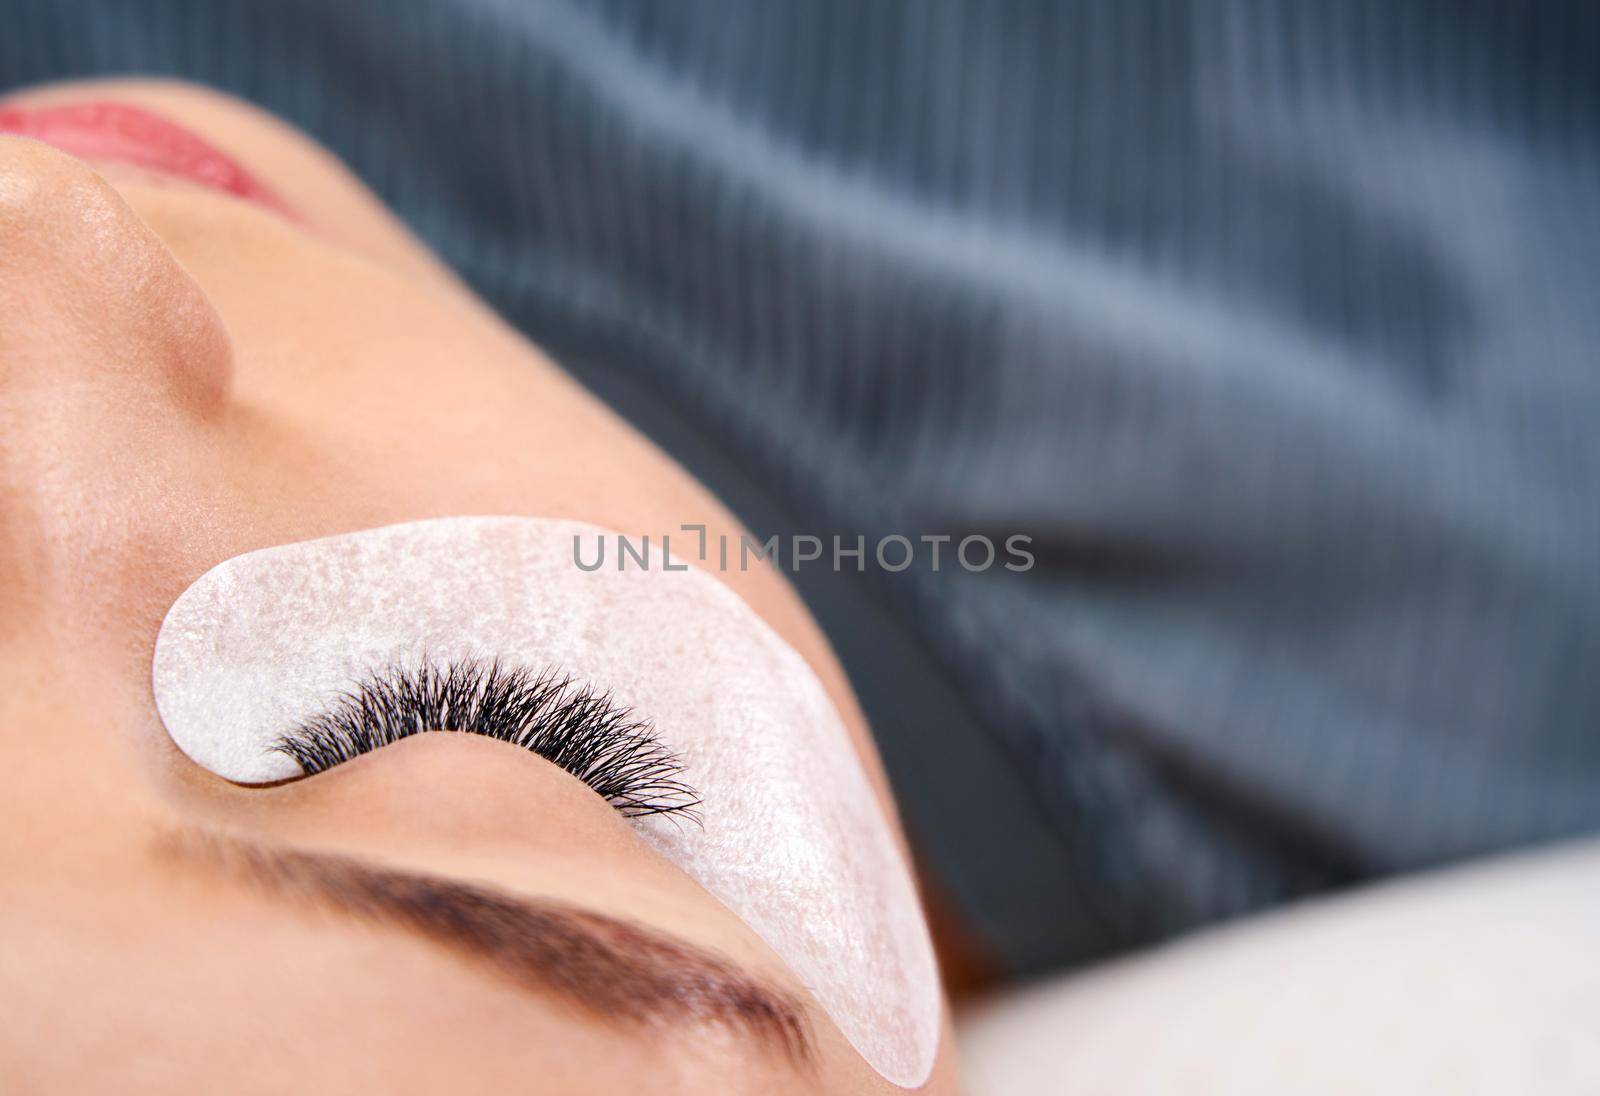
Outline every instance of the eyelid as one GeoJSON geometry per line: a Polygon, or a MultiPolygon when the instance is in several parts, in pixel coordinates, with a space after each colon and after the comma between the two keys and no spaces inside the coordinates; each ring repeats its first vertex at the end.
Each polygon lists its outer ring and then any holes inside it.
{"type": "MultiPolygon", "coordinates": [[[[844,683],[824,684],[814,665],[728,584],[706,569],[585,572],[572,564],[576,540],[616,532],[569,519],[471,514],[418,520],[260,548],[220,562],[187,587],[164,616],[151,661],[157,711],[174,745],[220,779],[259,784],[300,775],[293,758],[271,751],[272,743],[368,669],[420,656],[500,656],[534,668],[552,664],[601,685],[648,717],[666,744],[694,767],[689,776],[705,800],[703,828],[672,823],[675,816],[637,819],[634,835],[740,916],[799,976],[851,1044],[882,1077],[908,1088],[924,1083],[937,1058],[943,1030],[937,968],[913,880],[882,789],[871,776],[864,728],[838,706],[844,683]]],[[[437,742],[417,747],[445,767],[475,751],[437,742]]],[[[366,770],[408,770],[377,761],[366,770]]],[[[415,775],[428,780],[431,766],[417,764],[415,775]]]]}
{"type": "Polygon", "coordinates": [[[610,696],[553,669],[506,668],[498,660],[458,659],[440,664],[424,656],[415,666],[394,666],[365,676],[321,711],[280,737],[273,748],[297,762],[305,776],[314,775],[351,759],[423,732],[473,733],[523,747],[577,777],[627,818],[658,814],[698,821],[699,795],[681,778],[683,764],[658,738],[650,724],[612,701],[610,696]]]}

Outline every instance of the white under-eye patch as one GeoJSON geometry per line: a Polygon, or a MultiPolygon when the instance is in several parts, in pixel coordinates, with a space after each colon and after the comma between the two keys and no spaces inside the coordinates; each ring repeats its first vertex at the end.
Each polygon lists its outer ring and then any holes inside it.
{"type": "Polygon", "coordinates": [[[549,666],[606,692],[649,722],[701,798],[702,826],[678,825],[655,815],[633,820],[642,836],[740,916],[788,963],[863,1057],[891,1082],[911,1088],[927,1080],[938,1045],[939,1001],[934,957],[911,880],[837,713],[807,663],[726,586],[703,571],[579,569],[573,551],[581,537],[591,558],[595,537],[615,535],[580,523],[530,518],[470,517],[419,521],[256,551],[227,560],[200,577],[169,610],[156,643],[152,681],[158,710],[172,739],[195,762],[230,781],[259,783],[300,775],[301,765],[275,747],[283,737],[375,672],[427,661],[490,659],[538,671],[549,666]]]}

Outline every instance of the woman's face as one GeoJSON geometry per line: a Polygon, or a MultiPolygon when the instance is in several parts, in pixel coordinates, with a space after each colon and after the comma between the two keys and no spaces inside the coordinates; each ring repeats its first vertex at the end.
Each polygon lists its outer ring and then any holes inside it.
{"type": "MultiPolygon", "coordinates": [[[[152,655],[166,611],[208,569],[245,552],[422,519],[481,514],[567,519],[652,538],[696,523],[738,545],[742,530],[701,487],[486,310],[326,153],[254,109],[191,88],[125,83],[48,88],[0,102],[0,129],[31,131],[56,145],[0,136],[0,1000],[0,1072],[27,1091],[601,1091],[891,1091],[791,962],[582,782],[522,748],[475,735],[421,734],[307,778],[247,787],[208,771],[175,746],[152,695],[152,655]],[[174,121],[206,144],[149,131],[144,109],[174,121]]],[[[714,573],[809,666],[842,721],[843,736],[906,867],[886,786],[846,682],[802,604],[769,567],[714,573]]],[[[954,1087],[942,1007],[929,1003],[939,1034],[929,1089],[954,1087]]],[[[700,652],[663,634],[659,643],[691,673],[700,652]]],[[[928,1065],[902,1046],[899,1079],[928,1065]]]]}

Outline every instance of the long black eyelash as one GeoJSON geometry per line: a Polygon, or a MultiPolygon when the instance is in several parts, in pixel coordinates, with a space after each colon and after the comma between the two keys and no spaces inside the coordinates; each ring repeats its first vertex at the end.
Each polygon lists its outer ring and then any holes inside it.
{"type": "Polygon", "coordinates": [[[395,667],[369,675],[332,703],[329,708],[282,736],[273,748],[294,759],[308,776],[413,735],[434,731],[473,733],[522,746],[579,778],[626,817],[665,814],[697,819],[698,794],[679,778],[684,768],[677,756],[659,741],[652,727],[610,698],[551,669],[539,673],[471,659],[451,661],[441,666],[424,657],[415,668],[395,667]]]}

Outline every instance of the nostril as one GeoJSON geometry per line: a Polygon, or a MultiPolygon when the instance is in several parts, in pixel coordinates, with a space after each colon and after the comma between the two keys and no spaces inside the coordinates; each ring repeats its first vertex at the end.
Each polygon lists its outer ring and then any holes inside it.
{"type": "Polygon", "coordinates": [[[0,359],[7,384],[53,386],[64,376],[105,385],[138,384],[195,411],[213,408],[225,397],[231,379],[232,353],[225,325],[205,294],[146,223],[88,165],[39,141],[0,135],[0,359]]]}

